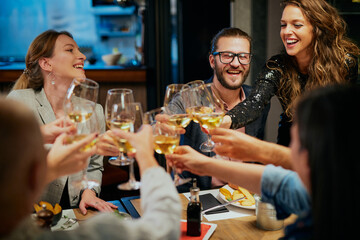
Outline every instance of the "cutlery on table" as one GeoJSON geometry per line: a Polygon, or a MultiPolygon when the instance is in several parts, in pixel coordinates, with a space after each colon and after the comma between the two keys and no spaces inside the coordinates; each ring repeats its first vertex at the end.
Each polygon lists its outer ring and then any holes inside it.
{"type": "Polygon", "coordinates": [[[247,197],[242,197],[237,199],[236,199],[222,204],[208,209],[202,211],[201,213],[204,214],[209,211],[211,211],[219,208],[224,207],[228,205],[236,202],[245,198],[247,197]]]}

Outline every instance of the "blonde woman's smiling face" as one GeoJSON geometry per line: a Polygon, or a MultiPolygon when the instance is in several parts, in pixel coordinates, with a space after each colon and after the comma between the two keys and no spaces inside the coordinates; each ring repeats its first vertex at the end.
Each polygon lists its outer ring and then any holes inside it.
{"type": "Polygon", "coordinates": [[[57,39],[55,45],[53,54],[49,62],[52,67],[52,72],[57,78],[62,79],[67,79],[71,80],[76,77],[85,77],[84,63],[86,56],[80,52],[79,47],[73,39],[66,35],[60,35],[57,39]]]}

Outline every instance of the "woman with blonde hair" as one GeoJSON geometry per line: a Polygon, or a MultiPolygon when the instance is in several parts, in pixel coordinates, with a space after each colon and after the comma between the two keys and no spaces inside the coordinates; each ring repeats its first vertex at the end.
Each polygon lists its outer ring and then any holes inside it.
{"type": "Polygon", "coordinates": [[[243,102],[239,104],[226,114],[230,116],[225,118],[224,125],[235,129],[255,120],[260,116],[262,110],[275,94],[279,99],[284,112],[280,115],[278,134],[278,143],[287,147],[290,141],[290,127],[292,123],[293,107],[297,99],[306,91],[327,85],[356,83],[358,73],[358,60],[359,48],[346,37],[346,23],[339,15],[336,9],[324,0],[286,0],[282,2],[283,9],[280,36],[286,51],[270,58],[258,76],[251,95],[243,102]]]}
{"type": "MultiPolygon", "coordinates": [[[[64,118],[63,102],[68,88],[75,77],[85,77],[84,64],[86,57],[80,51],[71,34],[65,31],[59,32],[53,30],[49,30],[42,33],[34,39],[29,48],[26,57],[26,68],[21,76],[16,82],[8,97],[15,99],[26,104],[35,114],[40,124],[47,126],[58,127],[64,118]]],[[[80,179],[81,172],[71,175],[62,177],[55,180],[50,183],[41,199],[53,204],[60,203],[63,208],[75,207],[79,206],[83,214],[86,214],[86,207],[92,207],[104,211],[110,211],[115,205],[106,202],[98,198],[100,191],[100,186],[89,189],[80,190],[72,183],[80,179]]],[[[99,155],[93,155],[90,160],[87,174],[89,178],[101,183],[103,166],[103,157],[99,155]]],[[[100,133],[105,132],[105,123],[102,105],[97,104],[95,112],[100,124],[100,133]]]]}

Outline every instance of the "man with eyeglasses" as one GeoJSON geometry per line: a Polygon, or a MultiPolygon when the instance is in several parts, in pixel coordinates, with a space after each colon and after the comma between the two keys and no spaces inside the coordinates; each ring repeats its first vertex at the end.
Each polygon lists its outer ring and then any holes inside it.
{"type": "MultiPolygon", "coordinates": [[[[217,93],[223,102],[227,112],[245,99],[251,93],[251,86],[243,85],[250,71],[251,55],[251,37],[245,32],[237,28],[225,28],[215,35],[211,42],[211,46],[209,58],[210,65],[214,73],[212,77],[205,82],[208,83],[212,82],[212,91],[217,93]]],[[[186,132],[181,139],[181,145],[188,145],[200,152],[199,147],[207,138],[206,134],[201,129],[198,123],[192,123],[186,128],[186,132]]],[[[270,106],[266,106],[262,114],[258,119],[238,130],[263,140],[266,120],[270,106]]],[[[183,172],[182,176],[196,178],[200,189],[208,189],[224,185],[225,183],[217,179],[205,176],[197,176],[187,172],[183,172]]],[[[179,192],[189,191],[190,184],[186,184],[178,187],[179,192]]],[[[214,156],[213,152],[207,153],[201,152],[208,156],[214,156]]]]}

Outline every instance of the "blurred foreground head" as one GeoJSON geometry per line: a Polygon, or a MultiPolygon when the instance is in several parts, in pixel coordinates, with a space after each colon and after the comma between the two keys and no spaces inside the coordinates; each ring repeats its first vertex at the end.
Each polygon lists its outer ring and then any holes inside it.
{"type": "Polygon", "coordinates": [[[46,160],[46,155],[39,126],[32,112],[21,103],[0,96],[0,188],[2,192],[0,198],[0,218],[4,220],[0,226],[0,236],[12,230],[23,217],[27,216],[31,213],[32,205],[40,194],[45,182],[46,160]]]}
{"type": "Polygon", "coordinates": [[[357,185],[359,181],[360,163],[359,159],[360,117],[359,111],[360,101],[360,86],[334,86],[320,89],[313,91],[301,100],[297,107],[295,123],[298,127],[298,133],[300,145],[300,151],[305,150],[308,154],[308,162],[313,211],[315,235],[315,239],[328,239],[347,238],[342,235],[351,231],[357,231],[358,227],[358,216],[360,213],[360,207],[356,204],[351,204],[350,200],[357,195],[360,191],[357,185]],[[350,204],[349,207],[339,209],[342,204],[350,204]]]}

